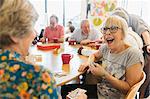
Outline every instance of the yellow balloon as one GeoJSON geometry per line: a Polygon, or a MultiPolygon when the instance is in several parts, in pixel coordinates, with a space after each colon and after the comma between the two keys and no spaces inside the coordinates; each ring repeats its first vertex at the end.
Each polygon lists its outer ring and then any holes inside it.
{"type": "Polygon", "coordinates": [[[101,19],[97,17],[98,18],[94,18],[93,20],[93,24],[96,26],[97,26],[101,25],[102,21],[101,19]]]}

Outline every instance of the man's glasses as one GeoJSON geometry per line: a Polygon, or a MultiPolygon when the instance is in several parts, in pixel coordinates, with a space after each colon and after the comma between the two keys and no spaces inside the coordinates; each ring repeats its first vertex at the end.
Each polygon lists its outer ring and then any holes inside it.
{"type": "Polygon", "coordinates": [[[119,28],[120,29],[122,29],[116,26],[111,26],[110,28],[106,27],[101,28],[102,35],[103,33],[105,35],[107,31],[108,29],[111,34],[112,32],[112,34],[117,32],[119,28]]]}

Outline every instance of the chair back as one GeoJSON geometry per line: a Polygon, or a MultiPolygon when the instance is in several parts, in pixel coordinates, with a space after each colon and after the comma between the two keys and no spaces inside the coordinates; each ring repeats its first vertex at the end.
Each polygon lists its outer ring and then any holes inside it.
{"type": "Polygon", "coordinates": [[[125,99],[135,99],[135,97],[140,87],[144,82],[146,78],[146,75],[144,71],[142,73],[141,80],[133,86],[131,88],[128,92],[125,99]]]}

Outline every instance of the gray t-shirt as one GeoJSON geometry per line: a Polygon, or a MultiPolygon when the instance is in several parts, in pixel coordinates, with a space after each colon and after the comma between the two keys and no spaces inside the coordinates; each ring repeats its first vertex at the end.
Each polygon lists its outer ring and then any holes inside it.
{"type": "Polygon", "coordinates": [[[101,35],[102,37],[102,34],[96,30],[95,29],[91,29],[90,31],[91,32],[86,35],[83,34],[81,30],[82,29],[77,29],[77,31],[76,29],[72,35],[71,35],[70,39],[74,39],[75,40],[79,43],[83,40],[87,39],[91,40],[95,40],[100,38],[101,35]]]}
{"type": "MultiPolygon", "coordinates": [[[[144,59],[141,51],[136,48],[132,47],[130,47],[123,51],[117,54],[110,53],[110,51],[107,45],[104,44],[104,46],[103,44],[99,50],[102,54],[103,56],[102,61],[102,65],[106,70],[108,72],[113,76],[117,78],[117,79],[124,80],[125,80],[125,76],[124,78],[125,73],[125,69],[132,65],[136,64],[140,62],[141,62],[144,67],[144,59]]],[[[114,88],[113,89],[113,85],[112,87],[111,84],[104,79],[103,79],[97,84],[98,90],[98,96],[102,96],[106,98],[107,99],[122,99],[124,97],[123,93],[122,93],[118,90],[114,88]]]]}

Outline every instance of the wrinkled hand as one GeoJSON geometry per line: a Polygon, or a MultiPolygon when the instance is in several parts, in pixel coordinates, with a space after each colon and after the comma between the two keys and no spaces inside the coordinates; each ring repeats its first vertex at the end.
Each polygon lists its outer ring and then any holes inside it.
{"type": "MultiPolygon", "coordinates": [[[[75,99],[87,99],[87,95],[85,93],[81,93],[74,98],[75,99]]],[[[66,97],[66,99],[71,99],[67,97],[66,97]]]]}
{"type": "Polygon", "coordinates": [[[66,99],[87,99],[87,95],[85,94],[86,90],[80,88],[76,88],[78,89],[73,90],[70,92],[69,93],[66,97],[66,99]]]}
{"type": "Polygon", "coordinates": [[[90,64],[89,69],[93,75],[99,76],[102,77],[100,76],[108,75],[108,72],[100,65],[96,63],[94,64],[90,64]]]}
{"type": "Polygon", "coordinates": [[[84,93],[82,93],[75,98],[77,99],[87,99],[87,95],[84,93]]]}
{"type": "Polygon", "coordinates": [[[85,40],[83,40],[79,43],[82,44],[87,44],[91,42],[91,40],[87,39],[85,40]]]}
{"type": "Polygon", "coordinates": [[[95,47],[97,45],[95,43],[91,43],[87,45],[90,47],[95,47]]]}
{"type": "Polygon", "coordinates": [[[86,63],[82,63],[79,68],[78,71],[81,72],[85,71],[87,67],[88,68],[89,67],[89,63],[87,61],[86,63]]]}
{"type": "Polygon", "coordinates": [[[93,41],[99,43],[101,43],[105,41],[101,38],[93,41]]]}
{"type": "Polygon", "coordinates": [[[39,40],[43,43],[45,42],[45,38],[44,37],[39,40]]]}

